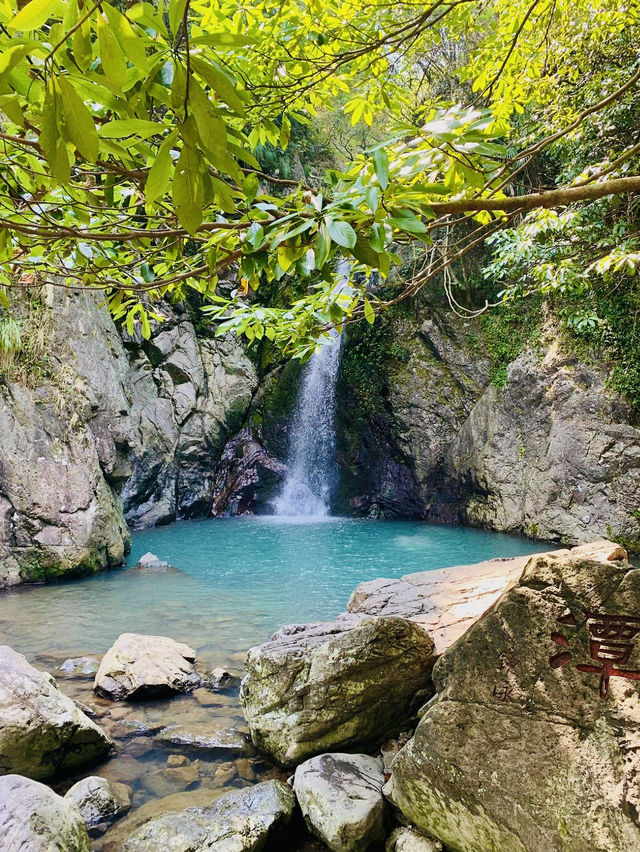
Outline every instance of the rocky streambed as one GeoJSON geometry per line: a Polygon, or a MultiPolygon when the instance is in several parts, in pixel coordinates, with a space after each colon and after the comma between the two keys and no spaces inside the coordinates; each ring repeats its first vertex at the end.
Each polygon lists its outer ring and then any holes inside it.
{"type": "Polygon", "coordinates": [[[341,852],[388,848],[392,852],[429,852],[440,849],[478,852],[614,851],[640,847],[638,788],[640,725],[640,571],[630,566],[623,549],[606,541],[582,547],[364,583],[354,591],[347,611],[331,622],[287,626],[248,653],[241,691],[233,673],[216,669],[187,646],[170,638],[123,634],[102,659],[34,660],[35,667],[5,645],[0,652],[0,845],[3,850],[177,850],[181,852],[327,848],[341,852]]]}

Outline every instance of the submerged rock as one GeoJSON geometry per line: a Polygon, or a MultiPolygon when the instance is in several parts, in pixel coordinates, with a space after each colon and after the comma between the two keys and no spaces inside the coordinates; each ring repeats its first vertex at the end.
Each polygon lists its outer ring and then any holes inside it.
{"type": "Polygon", "coordinates": [[[156,572],[177,571],[178,569],[173,568],[167,561],[161,560],[154,554],[150,552],[148,552],[143,555],[133,567],[132,570],[137,570],[150,572],[156,572]]]}
{"type": "Polygon", "coordinates": [[[83,713],[74,702],[59,690],[53,677],[32,667],[24,657],[7,646],[0,646],[0,773],[14,772],[36,779],[50,778],[60,771],[66,771],[105,758],[113,744],[104,731],[83,713]]]}
{"type": "Polygon", "coordinates": [[[90,776],[74,784],[65,795],[65,800],[77,806],[84,821],[91,834],[98,834],[107,829],[111,822],[123,815],[131,808],[131,789],[125,784],[113,782],[99,776],[90,776]]]}
{"type": "Polygon", "coordinates": [[[155,738],[156,742],[165,745],[173,745],[187,749],[211,752],[234,753],[246,753],[251,746],[247,736],[241,731],[215,724],[199,724],[187,725],[177,724],[166,727],[159,732],[155,738]]]}
{"type": "Polygon", "coordinates": [[[413,737],[395,759],[387,794],[413,824],[455,851],[498,849],[503,852],[616,851],[640,847],[640,571],[621,561],[602,561],[578,548],[572,554],[532,556],[521,578],[436,664],[433,675],[438,694],[428,705],[413,737]]]}
{"type": "Polygon", "coordinates": [[[242,683],[241,700],[254,744],[283,765],[290,765],[331,748],[379,743],[406,727],[431,690],[430,672],[434,662],[433,643],[420,627],[402,618],[373,618],[361,616],[345,616],[332,623],[283,626],[268,642],[249,650],[246,661],[247,675],[242,683]]]}
{"type": "Polygon", "coordinates": [[[44,784],[15,774],[0,776],[0,845],[3,852],[89,852],[90,844],[86,826],[77,807],[72,803],[59,796],[44,784]]]}
{"type": "Polygon", "coordinates": [[[382,793],[384,778],[382,760],[365,755],[333,753],[320,755],[298,766],[295,773],[294,790],[307,825],[334,852],[364,852],[373,845],[382,843],[385,838],[385,803],[382,793]]]}
{"type": "Polygon", "coordinates": [[[262,848],[272,830],[292,817],[295,802],[292,791],[279,781],[269,781],[257,785],[225,794],[205,807],[191,807],[181,812],[168,813],[141,826],[123,845],[123,852],[158,852],[163,849],[175,852],[197,852],[208,849],[228,850],[232,852],[250,852],[262,848]]]}
{"type": "Polygon", "coordinates": [[[70,658],[66,659],[60,666],[60,671],[67,677],[79,677],[95,675],[100,665],[100,658],[92,656],[82,656],[84,657],[70,658]]]}
{"type": "Polygon", "coordinates": [[[199,677],[194,669],[195,651],[186,645],[165,637],[125,633],[119,637],[103,658],[94,681],[94,690],[107,698],[137,700],[187,691],[199,684],[199,677]]]}

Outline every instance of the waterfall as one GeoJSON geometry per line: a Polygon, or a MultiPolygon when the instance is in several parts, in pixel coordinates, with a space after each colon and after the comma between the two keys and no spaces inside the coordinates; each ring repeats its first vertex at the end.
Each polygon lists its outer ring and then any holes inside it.
{"type": "Polygon", "coordinates": [[[290,426],[289,456],[287,465],[288,471],[282,490],[275,502],[275,514],[282,516],[326,517],[329,512],[329,503],[332,490],[337,478],[335,423],[335,392],[340,359],[341,340],[339,334],[335,333],[319,348],[305,365],[299,399],[290,426]]]}

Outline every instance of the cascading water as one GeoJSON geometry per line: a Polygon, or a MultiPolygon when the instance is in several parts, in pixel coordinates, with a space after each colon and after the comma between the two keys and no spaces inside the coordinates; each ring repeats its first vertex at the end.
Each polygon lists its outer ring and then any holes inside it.
{"type": "Polygon", "coordinates": [[[335,396],[341,345],[340,336],[335,331],[331,336],[311,358],[305,367],[299,399],[291,423],[288,466],[288,471],[283,488],[275,503],[275,514],[282,516],[326,517],[329,512],[329,504],[332,490],[337,478],[338,471],[335,459],[336,442],[335,431],[335,396]]]}

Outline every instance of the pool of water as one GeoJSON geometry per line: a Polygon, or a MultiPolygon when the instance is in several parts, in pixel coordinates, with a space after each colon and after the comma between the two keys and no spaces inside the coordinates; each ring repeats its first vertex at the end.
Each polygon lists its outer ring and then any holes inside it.
{"type": "MultiPolygon", "coordinates": [[[[158,743],[153,737],[164,724],[219,725],[242,733],[245,729],[238,698],[238,682],[223,692],[201,689],[192,695],[141,704],[107,701],[92,694],[92,675],[67,676],[59,667],[67,657],[103,654],[123,631],[166,635],[195,647],[202,671],[221,665],[240,675],[247,648],[265,640],[283,623],[331,619],[344,609],[357,583],[380,577],[396,578],[405,574],[544,550],[549,546],[506,535],[406,521],[379,521],[329,518],[316,522],[281,517],[191,521],[134,533],[131,553],[124,568],[65,583],[20,589],[0,596],[0,644],[7,643],[56,677],[62,690],[91,708],[97,720],[117,743],[116,757],[81,774],[97,773],[133,787],[133,813],[93,848],[108,851],[117,847],[131,820],[154,814],[153,808],[184,807],[191,802],[166,800],[165,796],[218,794],[224,787],[239,787],[279,774],[276,769],[249,748],[240,753],[192,753],[158,743]],[[147,550],[171,564],[175,570],[157,573],[132,567],[147,550]]],[[[57,785],[62,792],[74,778],[57,785]]]]}
{"type": "Polygon", "coordinates": [[[185,642],[220,665],[265,639],[284,622],[330,619],[345,608],[352,590],[362,581],[475,562],[498,556],[515,556],[549,548],[529,540],[485,531],[407,521],[382,521],[330,518],[317,522],[301,522],[296,519],[264,517],[191,521],[134,533],[127,565],[132,566],[148,550],[179,570],[161,574],[121,569],[66,583],[25,589],[0,596],[0,638],[28,657],[50,651],[74,654],[90,652],[103,653],[122,632],[159,633],[185,642]]]}

